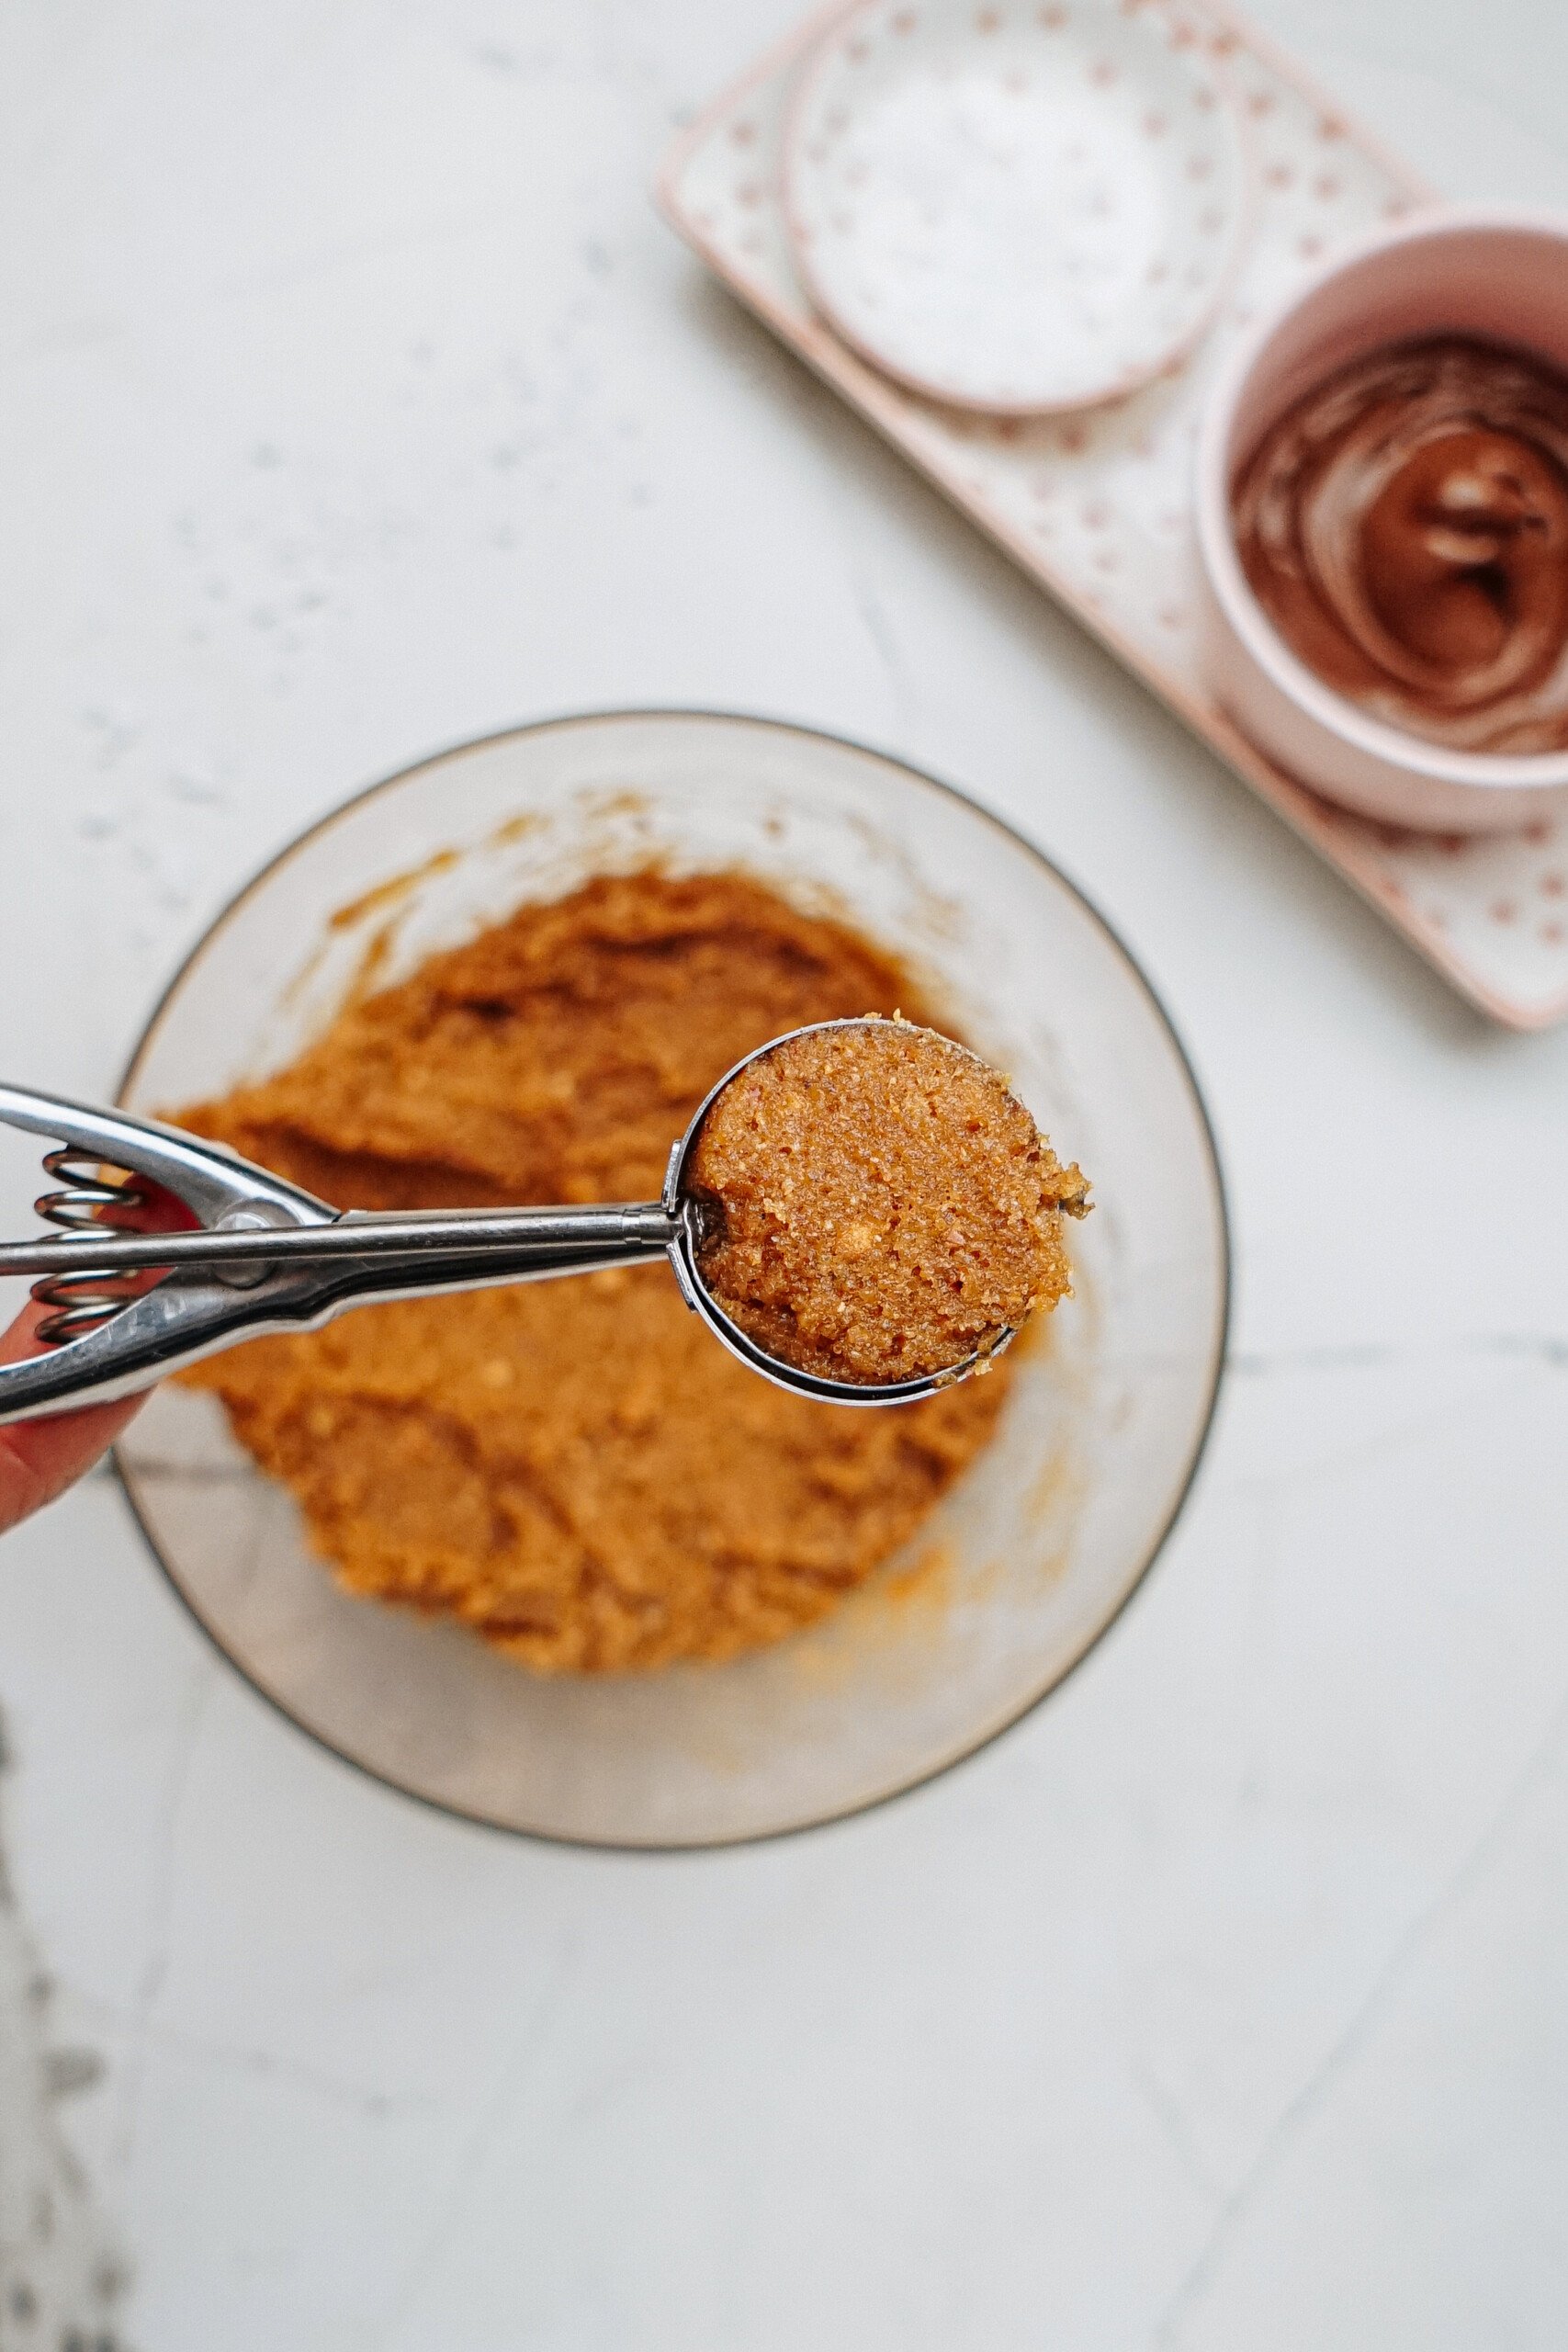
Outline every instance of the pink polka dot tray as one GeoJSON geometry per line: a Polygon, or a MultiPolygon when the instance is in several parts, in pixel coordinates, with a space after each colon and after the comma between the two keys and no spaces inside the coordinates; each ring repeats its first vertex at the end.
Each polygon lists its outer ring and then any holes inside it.
{"type": "MultiPolygon", "coordinates": [[[[1407,832],[1336,809],[1272,763],[1238,731],[1210,696],[1199,657],[1191,501],[1192,452],[1206,390],[1247,323],[1305,280],[1337,247],[1430,199],[1428,191],[1248,25],[1213,0],[1201,11],[1175,0],[1182,44],[1210,62],[1246,131],[1252,187],[1243,250],[1213,322],[1152,380],[1111,403],[1031,416],[950,405],[877,367],[843,333],[851,300],[814,301],[803,280],[798,221],[786,215],[786,152],[803,100],[822,85],[822,49],[850,20],[841,6],[807,23],[714,104],[682,139],[661,178],[660,198],[670,221],[730,288],[1212,745],[1232,768],[1472,1001],[1506,1026],[1539,1029],[1568,1015],[1568,829],[1546,818],[1518,833],[1459,836],[1407,832]]],[[[1010,20],[1038,16],[1034,0],[976,0],[976,30],[1005,40],[1010,20]]],[[[897,0],[904,16],[916,19],[921,0],[897,0]]]]}

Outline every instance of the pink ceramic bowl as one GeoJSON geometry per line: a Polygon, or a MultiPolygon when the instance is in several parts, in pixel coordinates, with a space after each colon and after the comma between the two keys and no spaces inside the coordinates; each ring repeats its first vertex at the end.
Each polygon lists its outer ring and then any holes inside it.
{"type": "Polygon", "coordinates": [[[1471,831],[1503,830],[1568,809],[1568,753],[1524,756],[1453,752],[1372,718],[1325,684],[1287,647],[1252,594],[1235,546],[1229,497],[1235,474],[1269,424],[1290,404],[1337,368],[1372,348],[1420,336],[1456,332],[1531,350],[1568,376],[1568,221],[1519,213],[1432,211],[1380,234],[1343,254],[1243,345],[1211,397],[1200,438],[1195,496],[1208,670],[1213,688],[1244,731],[1285,769],[1342,806],[1413,829],[1471,831]]]}

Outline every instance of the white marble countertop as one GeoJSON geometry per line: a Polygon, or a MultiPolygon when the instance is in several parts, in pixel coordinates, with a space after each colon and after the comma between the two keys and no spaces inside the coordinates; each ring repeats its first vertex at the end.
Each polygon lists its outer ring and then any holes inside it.
{"type": "MultiPolygon", "coordinates": [[[[1212,760],[719,294],[651,212],[649,180],[674,125],[794,17],[791,0],[17,0],[0,18],[0,345],[6,525],[0,580],[5,1074],[89,1095],[106,1091],[172,963],[263,856],[350,788],[430,749],[535,714],[646,700],[795,716],[886,744],[988,799],[1077,875],[1147,959],[1209,1089],[1233,1188],[1240,1279],[1234,1361],[1216,1437],[1186,1518],[1136,1605],[1061,1694],[971,1766],[884,1813],[782,1846],[692,1860],[593,1858],[468,1831],[367,1784],[285,1727],[207,1652],[151,1566],[106,1475],[0,1552],[6,1838],[17,1907],[0,1899],[0,2277],[43,2165],[62,2219],[51,2278],[108,2247],[130,2279],[113,2324],[140,2352],[1544,2352],[1568,2339],[1568,1043],[1484,1028],[1212,760]],[[85,2173],[27,2137],[35,2028],[51,2051],[48,2111],[85,2173]]],[[[1568,13],[1529,0],[1266,0],[1268,26],[1453,194],[1568,203],[1568,13]]],[[[0,2311],[5,2352],[59,2342],[24,2304],[0,2311]]],[[[31,1195],[27,1155],[0,1159],[7,1230],[31,1195]]]]}

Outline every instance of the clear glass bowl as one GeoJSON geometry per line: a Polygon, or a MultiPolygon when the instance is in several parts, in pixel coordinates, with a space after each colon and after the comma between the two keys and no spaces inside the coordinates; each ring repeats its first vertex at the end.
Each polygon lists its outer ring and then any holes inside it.
{"type": "Polygon", "coordinates": [[[951,790],[870,750],[779,724],[713,715],[632,713],[547,722],[456,750],[389,780],[321,821],[262,874],[222,915],[175,978],[138,1047],[120,1099],[145,1113],[210,1094],[290,1057],[367,969],[388,981],[531,899],[557,896],[588,875],[662,860],[675,871],[743,866],[808,907],[840,913],[905,956],[977,1048],[1004,1069],[1060,1148],[1092,1174],[1098,1210],[1073,1236],[1077,1289],[1033,1346],[1022,1342],[1000,1432],[914,1547],[819,1626],[751,1658],[635,1678],[536,1679],[468,1634],[346,1596],[306,1549],[291,1498],[251,1466],[209,1396],[164,1387],[119,1446],[119,1471],[148,1542],[200,1624],[251,1683],[322,1744],[392,1786],[468,1817],[534,1835],[625,1847],[692,1847],[766,1836],[825,1822],[909,1788],[977,1748],[1051,1691],[1109,1625],[1157,1555],[1193,1476],[1215,1401],[1227,1319],[1228,1248],[1221,1179],[1203,1104],[1170,1023],[1127,951],[1061,875],[1014,832],[951,790]]]}

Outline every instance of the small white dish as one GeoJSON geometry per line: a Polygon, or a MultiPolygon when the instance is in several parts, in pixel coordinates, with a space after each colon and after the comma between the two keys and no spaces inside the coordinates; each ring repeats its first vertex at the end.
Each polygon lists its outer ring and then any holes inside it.
{"type": "Polygon", "coordinates": [[[1202,334],[1225,289],[1244,225],[1247,173],[1240,119],[1215,69],[1211,41],[1180,9],[1145,0],[863,0],[829,31],[803,73],[784,141],[783,197],[788,232],[811,300],[837,331],[885,373],[946,403],[1007,415],[1074,409],[1127,392],[1179,357],[1202,334]]]}

